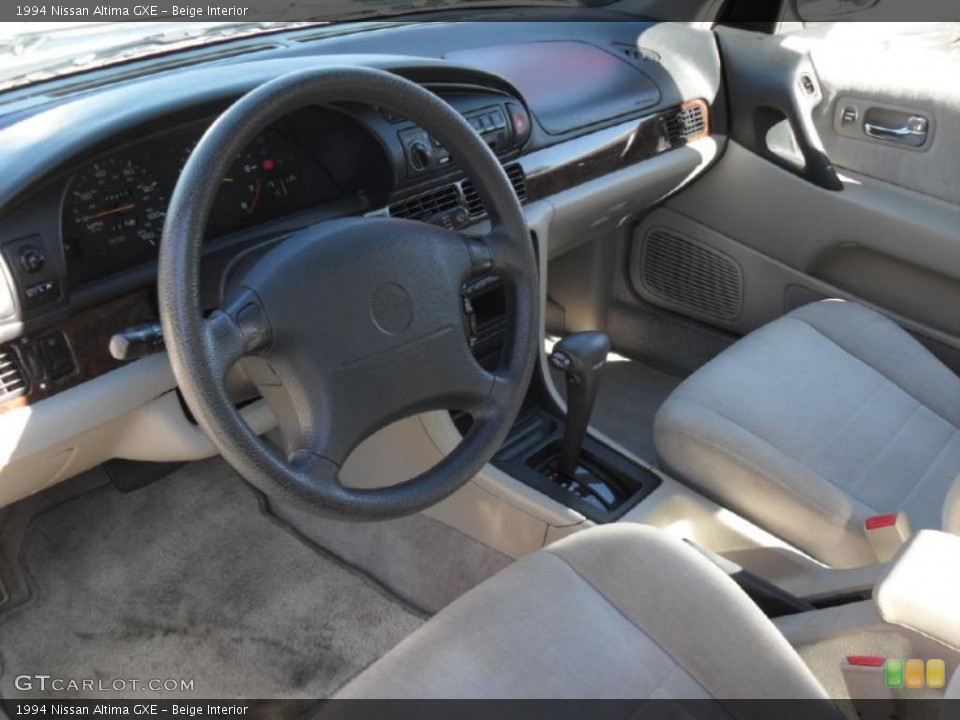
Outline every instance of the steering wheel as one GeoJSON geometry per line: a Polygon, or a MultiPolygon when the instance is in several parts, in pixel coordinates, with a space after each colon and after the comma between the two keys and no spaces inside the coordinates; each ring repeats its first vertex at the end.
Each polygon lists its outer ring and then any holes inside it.
{"type": "Polygon", "coordinates": [[[397,75],[374,69],[348,67],[313,69],[287,74],[256,88],[225,111],[204,134],[183,169],[168,208],[159,257],[159,310],[171,365],[187,405],[212,442],[238,473],[266,494],[333,518],[356,520],[386,519],[417,512],[444,499],[474,476],[500,447],[520,408],[535,363],[539,320],[538,274],[531,239],[517,198],[497,158],[459,113],[431,92],[397,75]],[[302,107],[345,101],[369,103],[410,119],[439,140],[474,183],[490,219],[490,229],[481,236],[470,236],[414,220],[360,217],[321,222],[294,233],[267,253],[228,291],[219,308],[205,318],[201,308],[199,272],[202,240],[213,202],[232,161],[270,123],[302,107]],[[350,488],[340,481],[340,470],[351,451],[374,432],[401,418],[439,409],[460,409],[473,415],[473,425],[457,448],[424,474],[396,485],[371,489],[350,488]],[[508,312],[507,349],[502,367],[493,373],[482,368],[470,351],[463,287],[474,276],[493,272],[504,281],[508,312]],[[290,452],[279,450],[258,437],[244,421],[224,386],[227,372],[242,359],[267,365],[267,379],[257,382],[278,420],[290,452]]]}

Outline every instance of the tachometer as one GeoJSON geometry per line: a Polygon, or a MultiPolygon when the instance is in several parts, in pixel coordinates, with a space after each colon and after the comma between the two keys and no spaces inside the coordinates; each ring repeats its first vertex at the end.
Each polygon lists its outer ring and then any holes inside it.
{"type": "MultiPolygon", "coordinates": [[[[321,168],[300,145],[275,130],[265,130],[254,139],[235,160],[224,175],[209,222],[208,230],[213,235],[222,234],[298,211],[314,204],[330,193],[330,185],[321,168]]],[[[181,167],[185,164],[192,150],[192,145],[183,155],[181,167]]]]}
{"type": "Polygon", "coordinates": [[[68,244],[78,244],[82,253],[90,252],[109,258],[135,258],[155,253],[160,240],[168,201],[158,183],[145,168],[130,159],[115,157],[92,164],[78,173],[71,182],[67,194],[64,223],[64,235],[68,244]]]}

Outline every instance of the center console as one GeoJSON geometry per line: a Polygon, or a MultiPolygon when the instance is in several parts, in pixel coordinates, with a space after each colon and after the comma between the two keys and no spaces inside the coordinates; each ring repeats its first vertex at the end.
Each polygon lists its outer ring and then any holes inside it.
{"type": "MultiPolygon", "coordinates": [[[[656,474],[587,434],[599,382],[599,374],[610,348],[609,339],[600,331],[571,334],[557,344],[551,356],[551,363],[564,372],[567,388],[567,412],[561,412],[545,388],[543,378],[535,377],[523,409],[492,464],[507,474],[597,523],[613,522],[635,506],[661,484],[656,474]]],[[[495,300],[496,286],[491,283],[482,294],[473,288],[467,297],[472,339],[476,338],[475,353],[486,368],[502,351],[502,335],[493,309],[499,307],[495,300]]],[[[455,413],[454,419],[462,433],[469,429],[470,417],[455,413]]]]}

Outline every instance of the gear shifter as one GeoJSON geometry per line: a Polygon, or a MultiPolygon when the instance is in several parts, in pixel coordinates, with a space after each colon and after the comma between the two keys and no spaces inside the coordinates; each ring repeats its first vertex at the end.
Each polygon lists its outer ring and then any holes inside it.
{"type": "Polygon", "coordinates": [[[565,373],[567,394],[567,420],[559,458],[559,470],[569,477],[575,477],[582,446],[597,393],[599,380],[598,372],[605,363],[610,347],[609,337],[604,332],[593,331],[576,333],[566,336],[554,346],[550,359],[552,365],[565,373]]]}

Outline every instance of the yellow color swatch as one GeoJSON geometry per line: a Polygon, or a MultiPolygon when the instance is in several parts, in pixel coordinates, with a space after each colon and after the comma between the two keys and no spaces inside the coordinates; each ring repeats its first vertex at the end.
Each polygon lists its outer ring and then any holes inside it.
{"type": "Polygon", "coordinates": [[[926,678],[927,686],[931,688],[942,688],[945,684],[945,662],[941,659],[933,659],[927,661],[926,668],[926,678]]]}
{"type": "Polygon", "coordinates": [[[909,688],[921,688],[924,686],[925,666],[924,661],[919,659],[908,659],[905,664],[905,685],[909,688]]]}

